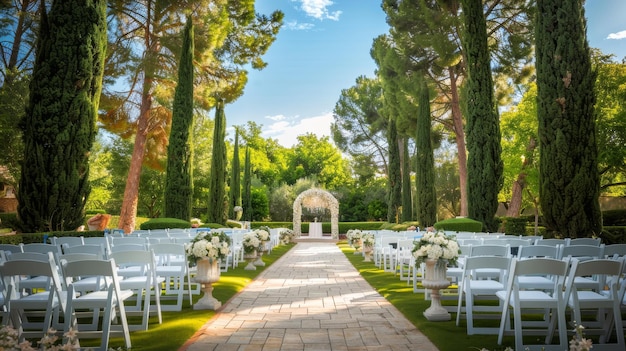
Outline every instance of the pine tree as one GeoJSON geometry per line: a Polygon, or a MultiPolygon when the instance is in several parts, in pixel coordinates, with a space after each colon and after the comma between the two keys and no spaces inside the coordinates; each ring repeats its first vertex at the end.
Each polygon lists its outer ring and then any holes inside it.
{"type": "Polygon", "coordinates": [[[467,125],[466,129],[468,153],[468,207],[469,217],[483,223],[483,230],[490,231],[498,230],[495,216],[498,206],[498,195],[503,179],[503,166],[501,158],[499,119],[494,98],[493,83],[490,66],[490,58],[487,43],[487,29],[481,0],[463,0],[462,3],[465,32],[463,44],[467,60],[468,77],[465,88],[466,96],[467,125]]]}
{"type": "Polygon", "coordinates": [[[241,185],[240,172],[239,149],[239,134],[237,128],[235,128],[235,140],[232,163],[231,169],[230,188],[230,194],[229,198],[230,204],[229,208],[230,218],[236,218],[236,214],[233,207],[241,206],[241,185]]]}
{"type": "Polygon", "coordinates": [[[251,180],[251,169],[250,150],[249,146],[246,145],[244,170],[243,187],[242,206],[243,204],[243,219],[246,221],[252,221],[252,216],[253,212],[252,205],[251,180]]]}
{"type": "Polygon", "coordinates": [[[25,116],[19,124],[23,132],[24,156],[18,196],[19,200],[18,213],[24,232],[33,232],[51,230],[73,230],[84,224],[84,207],[90,192],[89,175],[89,155],[96,133],[95,123],[99,105],[107,40],[106,2],[102,0],[81,1],[70,0],[66,1],[54,1],[48,14],[42,7],[40,33],[30,91],[30,99],[25,116]]]}
{"type": "Polygon", "coordinates": [[[218,101],[216,107],[214,132],[213,141],[213,152],[211,164],[211,174],[209,188],[208,213],[207,222],[214,223],[225,224],[226,207],[224,206],[226,173],[225,164],[226,160],[225,139],[225,125],[226,123],[224,111],[224,101],[218,101]]]}
{"type": "Polygon", "coordinates": [[[184,220],[189,220],[191,216],[191,209],[193,189],[192,178],[192,166],[193,150],[191,136],[191,130],[193,123],[193,106],[194,76],[193,69],[194,35],[193,23],[191,17],[189,17],[183,31],[183,41],[180,59],[178,77],[178,84],[175,91],[172,114],[172,125],[169,139],[165,191],[164,211],[165,217],[177,218],[184,220]]]}
{"type": "Polygon", "coordinates": [[[597,164],[596,130],[594,108],[595,100],[594,85],[596,74],[591,68],[590,52],[587,40],[583,6],[581,0],[538,0],[536,28],[537,111],[539,123],[538,131],[540,151],[540,203],[547,228],[569,237],[583,237],[600,234],[603,226],[598,199],[599,193],[599,175],[597,164]]]}
{"type": "Polygon", "coordinates": [[[431,136],[431,118],[429,89],[425,79],[420,86],[419,99],[419,107],[416,132],[416,153],[417,165],[416,170],[417,214],[417,218],[421,226],[428,227],[435,224],[437,217],[437,203],[435,183],[435,169],[433,151],[431,136]]]}

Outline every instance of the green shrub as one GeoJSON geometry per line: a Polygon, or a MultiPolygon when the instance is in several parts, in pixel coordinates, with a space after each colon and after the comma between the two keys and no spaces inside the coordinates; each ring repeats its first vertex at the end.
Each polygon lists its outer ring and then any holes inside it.
{"type": "Polygon", "coordinates": [[[154,218],[140,224],[140,230],[157,229],[180,228],[190,228],[192,224],[188,221],[182,220],[174,218],[154,218]]]}
{"type": "Polygon", "coordinates": [[[10,228],[13,230],[17,230],[19,227],[19,223],[17,217],[17,213],[0,213],[0,228],[10,228]]]}
{"type": "Polygon", "coordinates": [[[483,225],[481,222],[472,219],[466,218],[453,218],[449,219],[443,220],[434,224],[434,228],[438,230],[451,231],[478,232],[481,232],[483,225]]]}
{"type": "Polygon", "coordinates": [[[622,244],[626,243],[626,226],[604,226],[602,232],[600,236],[603,243],[608,245],[613,244],[622,244]]]}
{"type": "MultiPolygon", "coordinates": [[[[44,242],[44,237],[51,238],[55,236],[58,237],[72,236],[77,237],[81,236],[86,237],[102,237],[105,233],[102,231],[80,231],[82,232],[74,231],[54,231],[50,232],[28,233],[17,234],[15,235],[0,236],[0,243],[5,244],[17,244],[22,243],[26,244],[33,243],[40,243],[44,242]]],[[[50,240],[47,241],[50,243],[50,240]]]]}
{"type": "Polygon", "coordinates": [[[523,217],[503,217],[502,220],[504,227],[504,233],[511,235],[525,235],[526,233],[527,218],[523,217]]]}
{"type": "Polygon", "coordinates": [[[85,215],[86,217],[90,217],[97,214],[106,214],[106,211],[103,209],[88,209],[90,210],[85,210],[85,215]]]}
{"type": "Polygon", "coordinates": [[[626,226],[626,210],[621,209],[619,210],[610,210],[602,212],[603,220],[603,226],[626,226]]]}

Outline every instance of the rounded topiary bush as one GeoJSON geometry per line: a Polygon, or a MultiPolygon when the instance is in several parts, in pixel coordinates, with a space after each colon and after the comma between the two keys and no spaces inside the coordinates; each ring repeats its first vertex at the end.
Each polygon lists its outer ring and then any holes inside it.
{"type": "Polygon", "coordinates": [[[144,230],[153,229],[158,229],[179,228],[191,228],[191,222],[183,220],[174,218],[154,218],[144,222],[140,225],[140,229],[144,230]]]}

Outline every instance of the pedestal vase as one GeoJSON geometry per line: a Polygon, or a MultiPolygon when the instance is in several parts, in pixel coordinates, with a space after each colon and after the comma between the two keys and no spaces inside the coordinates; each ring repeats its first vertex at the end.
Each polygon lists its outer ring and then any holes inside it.
{"type": "Polygon", "coordinates": [[[371,246],[364,246],[363,248],[364,258],[364,262],[372,262],[372,251],[373,251],[371,246]]]}
{"type": "Polygon", "coordinates": [[[267,241],[263,241],[261,244],[260,248],[258,251],[257,258],[254,262],[253,264],[256,266],[260,267],[264,267],[266,265],[265,264],[262,259],[263,254],[267,252],[267,241]]]}
{"type": "Polygon", "coordinates": [[[441,304],[439,290],[446,288],[451,284],[447,279],[446,272],[447,260],[441,260],[427,259],[425,262],[426,267],[424,280],[421,282],[425,288],[430,289],[431,305],[423,314],[430,321],[448,321],[451,317],[449,313],[441,304]]]}
{"type": "Polygon", "coordinates": [[[201,289],[204,294],[193,307],[194,310],[202,310],[207,309],[214,310],[219,309],[223,304],[212,296],[213,286],[211,285],[220,279],[220,273],[219,260],[202,259],[197,261],[197,272],[194,279],[196,282],[201,284],[201,289]]]}
{"type": "Polygon", "coordinates": [[[249,253],[244,253],[244,259],[246,260],[247,264],[244,270],[256,270],[256,266],[254,264],[255,259],[256,261],[257,255],[257,251],[255,250],[249,253]]]}

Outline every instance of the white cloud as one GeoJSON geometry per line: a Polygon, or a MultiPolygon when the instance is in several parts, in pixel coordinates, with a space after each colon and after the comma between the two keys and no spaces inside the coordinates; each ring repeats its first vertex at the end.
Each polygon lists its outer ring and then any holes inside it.
{"type": "MultiPolygon", "coordinates": [[[[298,116],[288,119],[282,118],[277,120],[275,116],[269,116],[265,118],[275,121],[275,122],[263,128],[263,137],[268,138],[276,139],[280,145],[290,148],[298,143],[297,137],[304,134],[309,133],[315,134],[319,138],[326,136],[330,137],[330,124],[334,121],[333,114],[329,112],[321,115],[307,118],[301,118],[298,116]]],[[[283,117],[282,115],[277,115],[283,117]]]]}
{"type": "Polygon", "coordinates": [[[626,39],[626,30],[615,33],[610,33],[607,37],[606,39],[616,39],[614,40],[626,39]]]}
{"type": "Polygon", "coordinates": [[[310,23],[299,23],[296,21],[286,22],[286,28],[290,30],[308,30],[313,28],[314,26],[314,24],[310,23]]]}
{"type": "Polygon", "coordinates": [[[302,10],[307,14],[305,15],[321,20],[328,19],[337,21],[342,13],[342,11],[334,11],[330,12],[328,8],[334,3],[330,0],[292,0],[292,1],[301,3],[300,8],[302,10]]]}

